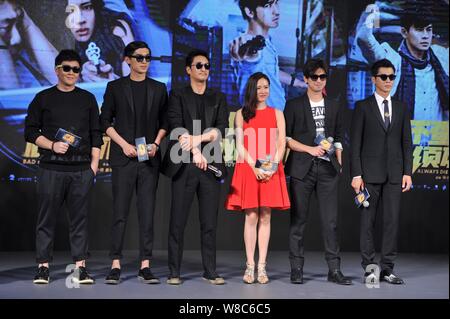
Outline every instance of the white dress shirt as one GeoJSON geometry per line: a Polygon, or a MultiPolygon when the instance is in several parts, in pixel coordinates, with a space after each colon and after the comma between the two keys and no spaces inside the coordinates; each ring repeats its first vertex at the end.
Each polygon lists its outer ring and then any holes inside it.
{"type": "Polygon", "coordinates": [[[381,96],[376,92],[374,92],[374,96],[375,96],[380,113],[383,120],[384,122],[384,105],[383,101],[386,100],[388,101],[389,115],[390,123],[392,123],[392,102],[390,94],[387,98],[384,98],[381,96]]]}

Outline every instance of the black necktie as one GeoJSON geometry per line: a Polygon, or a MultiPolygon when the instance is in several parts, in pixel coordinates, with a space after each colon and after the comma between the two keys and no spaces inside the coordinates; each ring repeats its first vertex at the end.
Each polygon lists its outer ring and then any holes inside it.
{"type": "Polygon", "coordinates": [[[390,125],[390,114],[389,110],[388,101],[386,100],[383,101],[384,107],[384,121],[386,129],[388,129],[390,125]]]}

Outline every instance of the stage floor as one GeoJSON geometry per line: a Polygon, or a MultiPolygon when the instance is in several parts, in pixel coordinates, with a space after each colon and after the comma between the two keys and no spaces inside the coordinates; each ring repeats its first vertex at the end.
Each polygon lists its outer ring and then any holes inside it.
{"type": "Polygon", "coordinates": [[[185,251],[182,267],[182,278],[185,282],[180,286],[171,286],[165,283],[168,274],[167,263],[167,253],[163,251],[155,251],[153,265],[153,273],[160,278],[162,283],[158,285],[144,285],[137,280],[137,252],[127,250],[122,267],[122,283],[117,286],[104,285],[103,281],[110,267],[107,252],[101,251],[94,251],[88,263],[88,269],[97,281],[94,286],[82,286],[78,288],[66,283],[69,273],[64,272],[71,259],[68,253],[56,252],[54,264],[50,268],[51,283],[43,286],[35,285],[31,282],[36,268],[34,264],[34,253],[28,252],[9,253],[0,252],[0,299],[31,298],[49,298],[86,299],[96,298],[169,299],[323,299],[331,298],[348,299],[408,299],[412,298],[433,299],[449,298],[449,262],[448,255],[400,254],[396,264],[396,273],[406,281],[405,285],[396,286],[381,282],[378,288],[367,288],[362,279],[359,253],[342,253],[342,269],[345,275],[351,277],[355,283],[351,286],[340,286],[327,281],[327,268],[322,252],[307,252],[304,270],[305,283],[301,285],[292,285],[289,280],[289,265],[287,252],[273,251],[269,253],[267,271],[271,281],[266,285],[255,284],[249,285],[242,283],[242,277],[245,265],[244,251],[219,251],[217,255],[218,273],[225,278],[226,284],[222,286],[213,286],[202,280],[201,256],[199,251],[185,251]]]}

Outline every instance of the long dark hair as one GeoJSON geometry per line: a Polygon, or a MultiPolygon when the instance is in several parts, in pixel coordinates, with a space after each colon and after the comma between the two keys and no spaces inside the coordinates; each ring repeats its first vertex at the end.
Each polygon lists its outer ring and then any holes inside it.
{"type": "Polygon", "coordinates": [[[124,50],[125,46],[121,38],[113,34],[112,32],[115,27],[120,27],[125,31],[124,27],[116,20],[121,19],[125,21],[132,27],[133,22],[126,14],[112,11],[105,7],[103,0],[91,0],[96,19],[95,23],[94,32],[90,40],[84,43],[80,42],[75,42],[75,48],[82,58],[83,63],[88,61],[85,51],[90,42],[95,42],[101,49],[101,58],[104,60],[106,64],[111,64],[116,74],[122,77],[122,65],[123,59],[122,54],[124,50]]]}
{"type": "Polygon", "coordinates": [[[248,80],[245,91],[244,104],[242,109],[242,113],[244,120],[248,123],[250,119],[256,116],[256,110],[258,102],[257,95],[257,84],[260,79],[266,79],[270,85],[270,81],[267,75],[261,72],[253,73],[248,80]]]}

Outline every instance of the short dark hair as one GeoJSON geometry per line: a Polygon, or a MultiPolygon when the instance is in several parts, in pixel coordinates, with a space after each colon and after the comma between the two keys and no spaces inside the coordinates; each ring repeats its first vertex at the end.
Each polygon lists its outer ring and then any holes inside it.
{"type": "Polygon", "coordinates": [[[328,73],[328,67],[326,63],[323,60],[315,58],[314,58],[307,60],[304,66],[303,71],[305,78],[309,78],[316,73],[315,72],[319,69],[323,69],[327,75],[328,73]]]}
{"type": "Polygon", "coordinates": [[[421,5],[421,6],[415,4],[413,8],[406,8],[404,12],[400,18],[400,26],[404,28],[408,31],[413,26],[417,28],[424,28],[427,26],[436,22],[436,20],[432,12],[428,6],[421,5]]]}
{"type": "Polygon", "coordinates": [[[250,21],[250,16],[249,18],[244,9],[247,8],[251,11],[255,12],[257,7],[264,7],[266,4],[275,2],[277,0],[236,0],[238,3],[240,9],[243,17],[246,20],[250,21]]]}
{"type": "Polygon", "coordinates": [[[55,66],[61,65],[63,61],[77,61],[81,67],[82,64],[80,55],[75,51],[71,49],[63,49],[65,50],[61,50],[55,59],[55,66]]]}
{"type": "Polygon", "coordinates": [[[200,56],[201,56],[205,57],[208,61],[209,62],[210,60],[208,55],[207,52],[202,50],[197,49],[195,50],[190,51],[186,57],[185,61],[185,65],[186,67],[190,67],[195,57],[200,56]]]}
{"type": "Polygon", "coordinates": [[[392,62],[387,59],[381,59],[383,60],[376,61],[371,67],[371,74],[372,76],[376,76],[378,74],[379,68],[385,67],[386,68],[392,68],[395,74],[396,70],[392,62]]]}
{"type": "Polygon", "coordinates": [[[131,57],[134,53],[136,50],[144,48],[148,49],[151,57],[152,53],[151,50],[147,43],[143,41],[132,41],[134,42],[130,42],[124,49],[124,57],[131,57]]]}

